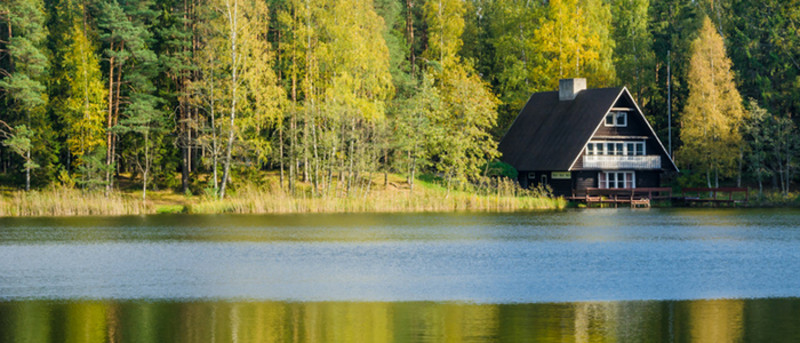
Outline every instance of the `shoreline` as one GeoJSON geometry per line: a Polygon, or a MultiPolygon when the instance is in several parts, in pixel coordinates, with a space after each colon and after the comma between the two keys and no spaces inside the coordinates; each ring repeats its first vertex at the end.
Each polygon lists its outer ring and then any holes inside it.
{"type": "Polygon", "coordinates": [[[87,192],[71,188],[56,186],[40,190],[28,191],[0,191],[0,217],[87,216],[108,216],[170,214],[184,213],[189,214],[290,214],[323,213],[415,213],[438,212],[505,212],[566,209],[569,204],[565,199],[531,195],[516,189],[493,191],[491,195],[475,192],[447,190],[443,188],[419,182],[412,193],[407,189],[390,186],[347,196],[311,196],[305,193],[296,197],[283,191],[260,187],[243,187],[223,200],[201,195],[182,195],[169,191],[148,191],[148,198],[144,203],[141,198],[141,191],[115,191],[107,196],[101,191],[87,192]]]}

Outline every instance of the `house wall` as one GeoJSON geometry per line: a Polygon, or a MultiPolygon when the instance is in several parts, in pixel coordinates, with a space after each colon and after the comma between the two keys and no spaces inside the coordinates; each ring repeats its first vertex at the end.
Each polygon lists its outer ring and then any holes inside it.
{"type": "MultiPolygon", "coordinates": [[[[519,172],[518,179],[522,188],[531,188],[540,186],[542,175],[547,175],[548,183],[554,195],[559,196],[585,196],[587,188],[598,188],[598,174],[600,171],[593,170],[589,171],[571,171],[572,178],[568,180],[551,179],[551,171],[543,171],[533,172],[529,171],[519,172]]],[[[636,171],[636,188],[643,188],[660,187],[661,175],[662,171],[658,170],[650,171],[640,171],[636,171]]]]}
{"type": "Polygon", "coordinates": [[[529,171],[520,171],[518,178],[521,186],[525,188],[532,188],[540,186],[543,174],[547,177],[547,184],[551,189],[553,194],[557,196],[568,196],[572,195],[573,183],[575,173],[573,173],[573,179],[552,179],[552,171],[537,171],[533,172],[529,171]]]}

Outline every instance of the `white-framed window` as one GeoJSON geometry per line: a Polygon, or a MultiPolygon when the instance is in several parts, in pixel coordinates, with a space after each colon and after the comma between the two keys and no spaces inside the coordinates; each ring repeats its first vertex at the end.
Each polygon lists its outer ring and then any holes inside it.
{"type": "Polygon", "coordinates": [[[645,145],[645,141],[593,141],[586,144],[586,155],[603,155],[610,156],[614,155],[621,156],[644,156],[646,152],[645,145]]]}
{"type": "Polygon", "coordinates": [[[618,188],[635,188],[635,172],[631,171],[602,171],[598,173],[598,187],[603,189],[618,188]]]}
{"type": "Polygon", "coordinates": [[[606,116],[603,124],[607,127],[627,127],[627,112],[610,111],[606,116]]]}

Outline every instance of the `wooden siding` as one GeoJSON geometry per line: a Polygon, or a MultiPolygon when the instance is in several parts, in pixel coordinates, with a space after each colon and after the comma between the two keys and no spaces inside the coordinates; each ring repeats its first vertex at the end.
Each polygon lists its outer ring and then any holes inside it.
{"type": "Polygon", "coordinates": [[[660,177],[661,171],[636,171],[636,188],[656,187],[660,187],[660,177]]]}
{"type": "MultiPolygon", "coordinates": [[[[593,171],[586,170],[582,171],[575,171],[571,173],[572,178],[569,180],[551,180],[551,171],[543,172],[534,172],[528,171],[519,173],[519,181],[521,186],[527,188],[539,186],[542,175],[547,175],[548,179],[548,183],[551,188],[554,195],[559,196],[585,196],[587,188],[598,188],[598,175],[599,171],[593,171]],[[533,174],[535,178],[528,178],[529,174],[533,174]]],[[[636,188],[643,188],[660,187],[661,171],[657,170],[655,171],[635,171],[636,175],[636,188]]]]}
{"type": "Polygon", "coordinates": [[[526,171],[524,172],[519,172],[519,179],[521,187],[531,188],[540,186],[542,175],[547,175],[547,183],[550,187],[554,195],[559,196],[567,196],[572,194],[574,176],[574,172],[572,179],[552,179],[552,171],[526,171]],[[529,174],[534,174],[533,178],[529,178],[529,174]]]}
{"type": "MultiPolygon", "coordinates": [[[[632,110],[628,112],[627,127],[606,127],[603,120],[596,132],[590,139],[590,141],[606,141],[610,140],[633,141],[641,141],[641,138],[633,139],[625,139],[625,137],[648,137],[645,141],[645,155],[661,155],[661,169],[670,169],[672,165],[672,161],[662,150],[658,142],[652,134],[648,127],[643,117],[639,115],[627,97],[621,96],[614,106],[620,108],[631,108],[632,110]]],[[[586,154],[585,148],[581,152],[579,157],[575,162],[571,170],[583,170],[584,166],[583,156],[586,154]]]]}
{"type": "Polygon", "coordinates": [[[574,195],[579,196],[585,196],[587,188],[591,188],[598,187],[597,181],[598,171],[581,171],[579,172],[574,172],[573,177],[575,180],[575,186],[574,195]]]}

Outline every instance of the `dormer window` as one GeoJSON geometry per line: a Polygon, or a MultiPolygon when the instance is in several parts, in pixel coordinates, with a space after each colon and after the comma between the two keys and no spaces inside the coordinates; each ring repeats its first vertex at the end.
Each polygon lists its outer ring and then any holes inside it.
{"type": "Polygon", "coordinates": [[[627,127],[627,112],[623,112],[611,111],[606,115],[604,125],[607,127],[627,127]]]}

